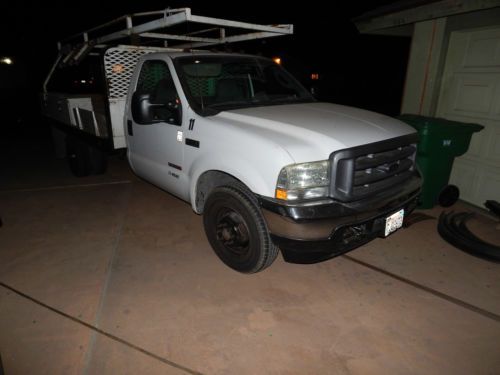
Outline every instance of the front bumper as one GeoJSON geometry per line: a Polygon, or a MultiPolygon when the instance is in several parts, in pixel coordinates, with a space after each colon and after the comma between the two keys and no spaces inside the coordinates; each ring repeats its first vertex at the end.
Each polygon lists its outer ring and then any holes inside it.
{"type": "Polygon", "coordinates": [[[294,263],[313,263],[334,257],[356,248],[376,238],[384,235],[385,223],[385,218],[403,208],[406,216],[417,206],[421,183],[420,177],[416,176],[408,181],[403,188],[398,187],[396,192],[392,189],[372,197],[357,201],[344,203],[332,199],[300,204],[285,204],[281,201],[263,197],[258,198],[273,241],[280,249],[286,261],[294,263]]]}

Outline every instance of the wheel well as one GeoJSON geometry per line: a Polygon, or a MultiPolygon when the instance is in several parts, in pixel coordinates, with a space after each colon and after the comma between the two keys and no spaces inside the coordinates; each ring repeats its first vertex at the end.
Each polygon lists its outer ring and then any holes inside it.
{"type": "Polygon", "coordinates": [[[244,185],[240,180],[229,174],[220,171],[214,170],[203,172],[203,174],[198,178],[195,195],[196,193],[195,205],[197,213],[202,214],[203,212],[206,199],[214,188],[236,182],[244,185]]]}

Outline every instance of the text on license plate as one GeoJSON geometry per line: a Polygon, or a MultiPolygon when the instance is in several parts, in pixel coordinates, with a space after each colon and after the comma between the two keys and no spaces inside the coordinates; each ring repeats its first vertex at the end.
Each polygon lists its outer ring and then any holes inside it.
{"type": "Polygon", "coordinates": [[[403,223],[404,215],[404,209],[401,209],[401,210],[393,214],[386,218],[385,225],[385,232],[384,236],[388,236],[391,233],[402,227],[403,223]]]}

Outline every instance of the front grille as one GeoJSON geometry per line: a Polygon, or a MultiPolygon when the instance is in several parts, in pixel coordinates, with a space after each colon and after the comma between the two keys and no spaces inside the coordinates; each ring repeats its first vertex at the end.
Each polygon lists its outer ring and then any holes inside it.
{"type": "Polygon", "coordinates": [[[334,198],[344,202],[362,199],[403,184],[414,175],[414,165],[417,137],[416,133],[410,135],[348,149],[338,151],[331,154],[330,158],[332,166],[330,195],[334,198]]]}

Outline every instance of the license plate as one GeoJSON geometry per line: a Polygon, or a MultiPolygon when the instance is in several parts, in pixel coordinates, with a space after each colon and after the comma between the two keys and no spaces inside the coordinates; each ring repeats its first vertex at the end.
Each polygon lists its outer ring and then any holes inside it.
{"type": "Polygon", "coordinates": [[[401,210],[393,214],[386,218],[385,227],[385,236],[387,236],[398,229],[402,227],[403,223],[404,215],[404,209],[401,209],[401,210]]]}

